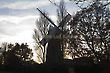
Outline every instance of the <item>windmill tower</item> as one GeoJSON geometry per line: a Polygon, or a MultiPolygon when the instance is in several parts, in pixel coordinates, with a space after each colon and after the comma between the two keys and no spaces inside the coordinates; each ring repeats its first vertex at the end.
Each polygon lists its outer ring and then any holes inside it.
{"type": "Polygon", "coordinates": [[[59,24],[59,26],[56,26],[53,21],[44,14],[41,10],[37,8],[37,9],[50,23],[54,26],[50,28],[48,34],[49,35],[47,35],[39,42],[44,46],[48,43],[47,53],[46,58],[46,63],[50,65],[59,64],[61,64],[63,59],[63,51],[61,47],[61,37],[58,36],[62,33],[62,29],[61,28],[68,23],[68,22],[71,18],[71,15],[69,14],[66,16],[65,17],[59,24]]]}

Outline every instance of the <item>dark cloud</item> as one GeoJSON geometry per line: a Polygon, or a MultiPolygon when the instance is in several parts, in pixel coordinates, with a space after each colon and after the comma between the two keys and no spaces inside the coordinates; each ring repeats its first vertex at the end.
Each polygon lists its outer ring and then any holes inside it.
{"type": "Polygon", "coordinates": [[[34,15],[35,14],[34,10],[35,12],[34,8],[30,9],[14,9],[8,8],[4,7],[6,8],[0,8],[0,15],[26,15],[27,14],[34,15]]]}

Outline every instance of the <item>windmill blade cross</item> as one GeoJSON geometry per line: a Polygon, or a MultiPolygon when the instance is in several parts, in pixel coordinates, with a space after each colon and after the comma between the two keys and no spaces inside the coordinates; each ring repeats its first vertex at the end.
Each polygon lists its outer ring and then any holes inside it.
{"type": "Polygon", "coordinates": [[[55,36],[55,35],[60,33],[60,29],[57,28],[62,27],[71,19],[71,15],[69,14],[60,22],[58,27],[54,27],[51,29],[49,29],[49,34],[44,37],[40,42],[43,46],[47,45],[45,44],[48,43],[51,38],[51,36],[55,36]]]}
{"type": "Polygon", "coordinates": [[[57,27],[50,18],[48,18],[38,7],[37,9],[49,22],[53,25],[55,26],[51,29],[49,29],[49,31],[48,35],[45,36],[40,42],[43,46],[47,45],[45,44],[48,43],[52,36],[56,36],[55,35],[60,33],[60,31],[59,27],[63,27],[71,18],[71,15],[68,13],[67,17],[66,15],[65,17],[59,24],[59,26],[57,27]]]}
{"type": "Polygon", "coordinates": [[[64,19],[63,17],[63,20],[60,22],[58,27],[62,27],[71,19],[71,15],[68,13],[67,17],[66,15],[64,19]]]}
{"type": "Polygon", "coordinates": [[[45,15],[39,8],[36,9],[47,19],[50,23],[56,27],[57,27],[52,20],[45,15]]]}

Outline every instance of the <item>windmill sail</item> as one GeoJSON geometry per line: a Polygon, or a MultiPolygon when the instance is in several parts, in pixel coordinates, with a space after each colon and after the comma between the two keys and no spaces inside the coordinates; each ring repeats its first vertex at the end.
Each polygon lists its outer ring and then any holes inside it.
{"type": "Polygon", "coordinates": [[[45,44],[48,43],[51,38],[51,37],[55,36],[55,35],[60,33],[60,31],[59,27],[63,27],[71,18],[71,15],[69,14],[60,22],[58,28],[53,22],[53,21],[44,14],[41,10],[37,8],[37,9],[49,22],[53,25],[55,26],[54,27],[50,29],[49,30],[48,36],[47,34],[40,42],[43,46],[47,45],[45,44]]]}

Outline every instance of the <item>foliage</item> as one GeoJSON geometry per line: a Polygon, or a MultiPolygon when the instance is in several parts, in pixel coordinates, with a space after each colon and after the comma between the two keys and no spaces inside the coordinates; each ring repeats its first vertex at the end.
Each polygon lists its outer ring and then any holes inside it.
{"type": "Polygon", "coordinates": [[[32,56],[33,56],[32,51],[29,47],[28,49],[28,45],[23,43],[21,45],[17,43],[15,45],[6,43],[2,45],[3,46],[0,48],[4,50],[2,52],[1,50],[0,61],[3,66],[16,67],[20,67],[18,66],[23,65],[23,63],[31,60],[32,56]]]}
{"type": "Polygon", "coordinates": [[[66,44],[64,46],[69,49],[68,54],[70,54],[75,57],[84,57],[82,56],[90,57],[94,57],[94,59],[98,61],[103,58],[106,58],[106,56],[109,56],[109,48],[110,32],[110,19],[109,21],[110,17],[110,13],[109,8],[107,8],[108,3],[104,5],[104,4],[98,1],[97,1],[95,2],[94,2],[89,6],[76,13],[76,14],[73,18],[73,19],[69,25],[69,29],[68,27],[67,32],[66,34],[70,36],[72,36],[67,39],[66,40],[66,44]],[[68,43],[68,47],[67,45],[68,43]]]}

